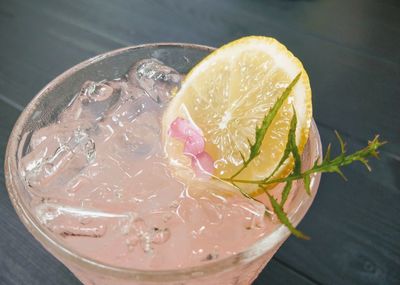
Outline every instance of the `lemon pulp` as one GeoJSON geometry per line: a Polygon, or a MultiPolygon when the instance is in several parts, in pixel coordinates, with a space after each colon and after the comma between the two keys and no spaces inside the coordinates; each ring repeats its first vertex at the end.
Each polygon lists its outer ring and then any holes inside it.
{"type": "MultiPolygon", "coordinates": [[[[312,116],[311,91],[308,76],[301,63],[286,47],[273,38],[251,36],[234,41],[216,50],[195,66],[186,77],[182,86],[168,107],[163,118],[163,134],[165,149],[171,164],[189,169],[191,164],[190,158],[184,155],[182,142],[168,135],[168,130],[172,122],[179,117],[188,120],[202,131],[205,142],[205,151],[213,158],[215,170],[213,174],[218,177],[228,177],[234,174],[242,165],[241,152],[247,158],[249,154],[249,140],[254,143],[256,126],[261,124],[264,117],[296,75],[301,72],[301,77],[290,95],[277,114],[267,132],[262,145],[260,155],[249,164],[244,171],[237,176],[238,179],[257,180],[267,177],[274,170],[283,154],[286,144],[294,106],[298,120],[296,132],[296,143],[301,153],[308,139],[308,134],[312,116]]],[[[292,165],[289,161],[276,173],[275,177],[286,175],[291,171],[292,165]]],[[[248,193],[252,195],[258,194],[254,187],[247,187],[248,193]]]]}

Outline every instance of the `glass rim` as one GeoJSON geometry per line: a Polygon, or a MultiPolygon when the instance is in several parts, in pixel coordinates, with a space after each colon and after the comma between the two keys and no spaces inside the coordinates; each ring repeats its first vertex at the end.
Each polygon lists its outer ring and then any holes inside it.
{"type": "MultiPolygon", "coordinates": [[[[156,270],[147,270],[115,266],[81,255],[76,250],[69,248],[47,233],[42,226],[27,208],[20,194],[15,180],[17,165],[18,143],[24,124],[35,109],[39,100],[56,87],[61,82],[73,74],[90,65],[109,57],[115,56],[135,49],[165,47],[188,48],[211,52],[216,49],[210,46],[187,43],[151,43],[126,47],[106,52],[88,59],[68,69],[49,82],[46,86],[39,91],[22,112],[14,126],[9,138],[6,151],[4,169],[6,181],[6,186],[11,201],[20,219],[32,235],[48,250],[58,258],[65,260],[81,268],[96,272],[100,274],[126,279],[132,279],[140,281],[178,281],[222,272],[242,263],[254,260],[262,256],[267,251],[272,249],[289,236],[290,232],[282,223],[271,233],[265,236],[241,252],[218,260],[190,267],[174,269],[156,270]]],[[[310,128],[315,134],[318,157],[322,157],[322,147],[319,133],[314,120],[312,118],[310,128]]],[[[303,207],[309,207],[318,188],[320,174],[318,173],[312,195],[305,199],[310,199],[309,205],[301,205],[295,210],[295,214],[303,207]]],[[[295,225],[300,222],[302,216],[298,221],[294,221],[295,225]]]]}

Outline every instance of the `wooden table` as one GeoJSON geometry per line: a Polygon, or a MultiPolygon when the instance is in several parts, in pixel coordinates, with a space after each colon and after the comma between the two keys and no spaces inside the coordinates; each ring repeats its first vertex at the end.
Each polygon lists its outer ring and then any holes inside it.
{"type": "MultiPolygon", "coordinates": [[[[312,241],[304,241],[291,237],[282,247],[254,284],[400,284],[400,37],[400,4],[397,0],[379,1],[374,0],[244,1],[231,0],[159,1],[118,1],[97,0],[61,1],[41,0],[37,1],[3,0],[0,4],[0,141],[2,162],[8,136],[18,115],[39,89],[64,70],[85,59],[100,53],[121,47],[150,42],[189,42],[217,46],[242,36],[253,34],[274,36],[288,46],[303,62],[310,75],[313,91],[314,116],[319,128],[324,145],[334,140],[333,129],[341,131],[351,151],[365,144],[367,140],[377,133],[390,142],[382,151],[380,161],[372,161],[373,173],[368,173],[361,165],[353,165],[344,170],[349,182],[335,175],[324,175],[313,206],[299,228],[312,236],[312,241]]],[[[17,217],[8,198],[1,168],[0,209],[0,285],[72,285],[80,283],[64,266],[44,250],[28,233],[17,217]]]]}

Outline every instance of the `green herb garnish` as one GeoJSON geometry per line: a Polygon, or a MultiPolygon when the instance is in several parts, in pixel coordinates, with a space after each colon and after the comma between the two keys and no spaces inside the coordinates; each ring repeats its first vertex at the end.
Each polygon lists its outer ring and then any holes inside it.
{"type": "MultiPolygon", "coordinates": [[[[286,226],[292,234],[299,238],[308,239],[308,236],[304,234],[293,226],[284,210],[284,205],[292,188],[293,181],[298,180],[303,180],[306,192],[311,196],[310,183],[312,174],[328,172],[337,173],[346,180],[347,180],[340,168],[356,161],[363,163],[369,171],[371,170],[367,159],[372,156],[378,158],[378,149],[387,142],[380,141],[378,135],[371,141],[369,141],[366,147],[351,154],[347,154],[344,142],[339,133],[335,131],[337,137],[340,145],[340,154],[331,160],[331,144],[328,145],[325,156],[322,161],[315,161],[313,165],[309,170],[301,171],[301,157],[296,144],[296,134],[297,118],[295,110],[293,106],[293,114],[288,135],[288,140],[283,154],[278,164],[271,174],[263,179],[259,180],[248,180],[236,178],[254,159],[260,155],[260,150],[265,136],[273,120],[284,102],[288,97],[301,76],[300,72],[288,86],[264,118],[260,127],[257,126],[255,132],[255,140],[253,144],[248,139],[250,152],[248,159],[240,152],[243,162],[242,167],[230,177],[221,179],[230,183],[234,186],[247,198],[257,200],[246,193],[240,186],[244,184],[256,184],[263,190],[268,197],[274,211],[280,222],[286,226]],[[293,158],[294,162],[294,168],[288,176],[281,178],[274,178],[275,174],[286,161],[293,158]],[[281,196],[281,202],[279,203],[276,198],[271,195],[267,186],[275,183],[285,183],[281,196]]],[[[267,208],[266,214],[270,213],[267,208]]]]}
{"type": "Polygon", "coordinates": [[[241,157],[243,161],[243,165],[236,173],[232,175],[232,179],[233,178],[240,174],[250,163],[250,162],[260,154],[260,149],[263,141],[268,129],[283,103],[287,99],[296,83],[297,83],[300,77],[301,73],[300,72],[284,91],[282,95],[278,99],[274,105],[263,119],[262,123],[260,127],[256,126],[255,135],[255,142],[251,143],[249,139],[248,140],[250,151],[249,158],[245,159],[244,155],[240,152],[241,157]]]}

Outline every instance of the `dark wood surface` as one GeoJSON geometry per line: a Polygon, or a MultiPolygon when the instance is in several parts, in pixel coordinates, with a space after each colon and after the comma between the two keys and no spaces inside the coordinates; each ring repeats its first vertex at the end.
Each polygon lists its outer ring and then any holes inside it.
{"type": "MultiPolygon", "coordinates": [[[[0,157],[3,162],[8,136],[19,113],[41,87],[67,68],[91,56],[120,47],[151,42],[189,42],[217,46],[239,37],[252,34],[273,36],[288,46],[303,62],[310,76],[313,89],[314,116],[318,125],[324,145],[334,140],[333,129],[340,131],[347,141],[350,149],[356,149],[377,133],[390,142],[381,153],[381,160],[372,162],[373,172],[369,173],[359,165],[353,165],[345,170],[348,183],[333,175],[324,175],[316,199],[300,228],[312,236],[312,241],[304,241],[291,237],[282,247],[254,284],[400,284],[400,37],[400,2],[395,0],[382,1],[370,0],[332,1],[328,0],[244,1],[233,0],[157,1],[118,1],[96,0],[62,1],[0,0],[0,157]]],[[[0,188],[0,285],[26,285],[80,284],[73,275],[34,240],[19,221],[9,201],[4,184],[3,169],[1,167],[0,188]]]]}

